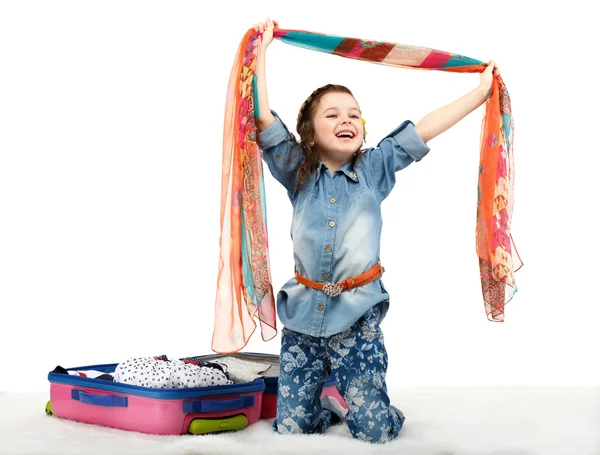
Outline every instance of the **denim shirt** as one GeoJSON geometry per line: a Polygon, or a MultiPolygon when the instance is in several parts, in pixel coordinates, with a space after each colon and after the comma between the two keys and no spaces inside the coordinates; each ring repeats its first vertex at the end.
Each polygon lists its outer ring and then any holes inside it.
{"type": "MultiPolygon", "coordinates": [[[[382,229],[381,203],[390,193],[396,181],[396,172],[406,167],[414,161],[420,161],[430,150],[417,133],[412,122],[405,121],[387,136],[374,148],[368,148],[358,157],[355,167],[349,162],[332,174],[322,161],[299,191],[294,188],[297,166],[303,161],[303,154],[288,129],[275,112],[271,111],[275,117],[275,123],[259,134],[259,143],[263,158],[274,178],[285,187],[293,208],[291,231],[295,266],[301,276],[320,283],[336,283],[361,274],[373,267],[380,260],[380,240],[382,229]]],[[[294,275],[277,294],[277,311],[282,324],[288,329],[312,336],[327,337],[349,328],[374,305],[382,303],[382,319],[389,307],[389,297],[380,278],[359,287],[344,291],[336,297],[330,297],[324,292],[299,284],[294,275]]]]}

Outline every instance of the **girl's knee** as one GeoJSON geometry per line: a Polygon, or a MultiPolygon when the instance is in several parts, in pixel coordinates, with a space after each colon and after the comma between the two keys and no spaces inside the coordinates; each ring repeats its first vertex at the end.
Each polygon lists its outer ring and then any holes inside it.
{"type": "Polygon", "coordinates": [[[388,412],[382,412],[369,418],[359,418],[362,416],[356,414],[347,418],[347,422],[351,433],[354,438],[365,442],[380,444],[389,442],[397,438],[404,423],[404,416],[396,414],[391,408],[388,412]]]}
{"type": "Polygon", "coordinates": [[[276,419],[273,423],[273,430],[280,434],[303,434],[307,433],[307,429],[305,425],[301,425],[300,422],[296,421],[289,417],[282,419],[276,419]]]}
{"type": "Polygon", "coordinates": [[[351,432],[353,438],[366,442],[377,444],[383,444],[391,441],[397,438],[399,434],[399,430],[394,430],[388,427],[386,428],[379,427],[372,430],[363,430],[356,432],[351,432]]]}
{"type": "Polygon", "coordinates": [[[309,421],[306,419],[299,419],[291,417],[280,418],[278,417],[273,423],[272,427],[274,431],[280,434],[313,434],[322,432],[322,427],[313,421],[309,421]]]}

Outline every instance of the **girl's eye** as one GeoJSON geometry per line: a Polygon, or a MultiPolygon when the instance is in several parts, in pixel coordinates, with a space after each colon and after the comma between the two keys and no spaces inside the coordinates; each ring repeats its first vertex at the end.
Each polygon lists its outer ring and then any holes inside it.
{"type": "Polygon", "coordinates": [[[326,117],[328,118],[337,116],[335,114],[331,114],[326,117]]]}

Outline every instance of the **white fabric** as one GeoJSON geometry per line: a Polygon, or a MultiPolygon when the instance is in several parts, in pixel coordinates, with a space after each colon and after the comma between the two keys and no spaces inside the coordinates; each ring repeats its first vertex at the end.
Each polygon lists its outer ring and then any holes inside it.
{"type": "Polygon", "coordinates": [[[600,455],[600,387],[497,387],[435,387],[389,388],[391,400],[406,414],[407,419],[398,439],[388,444],[373,445],[353,440],[346,425],[331,427],[325,435],[282,436],[271,430],[272,420],[262,421],[241,431],[201,436],[158,436],[114,429],[46,416],[44,409],[50,393],[22,393],[0,392],[0,455],[9,455],[297,455],[317,454],[336,455],[596,455],[600,455]]]}
{"type": "Polygon", "coordinates": [[[242,383],[251,382],[259,377],[271,367],[271,364],[244,360],[233,357],[226,356],[211,361],[227,367],[229,376],[235,383],[242,383]]]}
{"type": "Polygon", "coordinates": [[[140,358],[132,358],[117,365],[114,374],[114,381],[133,385],[154,388],[190,388],[232,384],[234,382],[227,378],[226,374],[217,368],[188,364],[178,360],[165,361],[156,359],[152,357],[144,357],[140,358]]]}

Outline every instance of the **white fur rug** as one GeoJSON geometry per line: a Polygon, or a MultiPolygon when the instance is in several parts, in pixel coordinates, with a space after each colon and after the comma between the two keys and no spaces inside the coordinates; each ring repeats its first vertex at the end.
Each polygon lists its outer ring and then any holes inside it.
{"type": "Polygon", "coordinates": [[[90,455],[96,454],[233,455],[339,454],[470,455],[600,455],[600,388],[501,387],[495,388],[465,388],[410,388],[390,390],[392,402],[406,413],[407,419],[399,439],[384,445],[373,445],[353,440],[345,424],[333,427],[324,435],[296,436],[280,436],[271,431],[269,422],[260,422],[239,432],[199,436],[156,436],[124,431],[70,421],[45,415],[44,410],[48,395],[41,393],[24,394],[0,392],[0,454],[19,455],[23,454],[90,455]]]}

